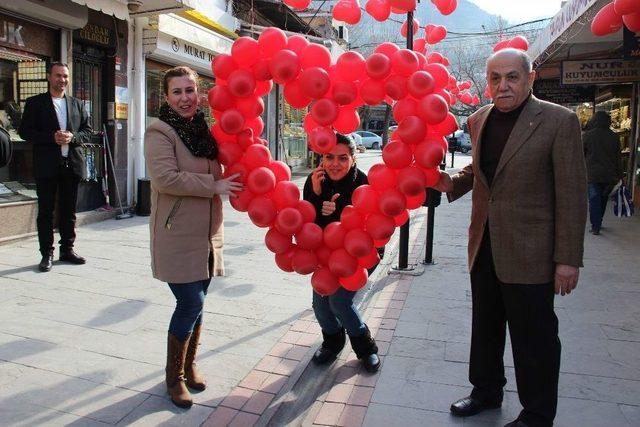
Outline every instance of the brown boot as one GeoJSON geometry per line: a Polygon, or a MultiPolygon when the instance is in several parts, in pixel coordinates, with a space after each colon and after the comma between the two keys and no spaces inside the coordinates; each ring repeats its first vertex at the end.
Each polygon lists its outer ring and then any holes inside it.
{"type": "Polygon", "coordinates": [[[166,381],[167,389],[173,403],[180,407],[187,408],[194,404],[190,393],[185,384],[185,360],[190,337],[188,336],[183,342],[169,332],[168,337],[167,363],[166,368],[166,381]]]}
{"type": "Polygon", "coordinates": [[[195,390],[202,391],[206,389],[206,381],[200,374],[195,362],[197,350],[199,344],[202,324],[195,326],[190,338],[187,350],[185,362],[185,371],[186,385],[195,390]]]}

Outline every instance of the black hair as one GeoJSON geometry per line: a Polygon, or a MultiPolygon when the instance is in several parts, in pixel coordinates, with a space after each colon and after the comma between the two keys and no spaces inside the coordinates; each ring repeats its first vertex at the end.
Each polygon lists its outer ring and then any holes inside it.
{"type": "Polygon", "coordinates": [[[57,66],[66,67],[68,70],[69,68],[68,64],[63,62],[57,61],[50,63],[48,68],[47,71],[48,74],[51,74],[53,68],[57,66]]]}
{"type": "Polygon", "coordinates": [[[350,153],[352,157],[355,155],[356,149],[356,145],[355,140],[347,136],[340,133],[336,133],[337,143],[342,144],[348,146],[350,153]]]}

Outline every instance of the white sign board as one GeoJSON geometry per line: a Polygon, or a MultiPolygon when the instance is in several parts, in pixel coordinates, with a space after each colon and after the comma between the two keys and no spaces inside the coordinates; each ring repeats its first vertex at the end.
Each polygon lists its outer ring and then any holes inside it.
{"type": "Polygon", "coordinates": [[[635,82],[640,81],[640,61],[633,60],[611,59],[598,59],[596,60],[570,61],[563,61],[561,74],[563,85],[588,85],[601,84],[624,83],[635,82]]]}

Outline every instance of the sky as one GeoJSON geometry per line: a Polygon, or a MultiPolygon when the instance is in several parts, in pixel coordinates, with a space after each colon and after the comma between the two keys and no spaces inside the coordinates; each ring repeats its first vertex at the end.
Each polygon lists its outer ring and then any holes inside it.
{"type": "Polygon", "coordinates": [[[493,14],[501,16],[511,23],[520,23],[540,18],[544,18],[554,16],[560,9],[561,0],[468,0],[477,5],[484,10],[493,14]]]}

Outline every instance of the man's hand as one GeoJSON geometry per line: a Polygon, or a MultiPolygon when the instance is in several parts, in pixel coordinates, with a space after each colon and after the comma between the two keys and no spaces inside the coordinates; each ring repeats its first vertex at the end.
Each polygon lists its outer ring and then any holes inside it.
{"type": "Polygon", "coordinates": [[[330,201],[324,201],[322,206],[322,210],[321,212],[323,216],[328,216],[335,212],[336,208],[336,206],[335,202],[340,195],[341,194],[337,193],[332,196],[332,197],[330,201]]]}
{"type": "Polygon", "coordinates": [[[317,168],[313,170],[311,175],[312,187],[313,192],[318,196],[320,196],[322,192],[322,187],[321,185],[325,178],[325,173],[322,162],[321,162],[317,168]]]}
{"type": "Polygon", "coordinates": [[[450,175],[443,171],[440,171],[440,178],[438,182],[433,188],[438,191],[443,192],[450,192],[454,190],[453,182],[450,176],[450,175]]]}
{"type": "Polygon", "coordinates": [[[555,271],[555,294],[561,294],[562,296],[570,294],[572,290],[576,288],[579,276],[579,268],[569,265],[557,264],[555,271]]]}
{"type": "Polygon", "coordinates": [[[54,135],[55,142],[59,145],[63,145],[68,144],[70,143],[72,138],[73,138],[73,133],[69,131],[66,131],[58,130],[54,135]]]}

